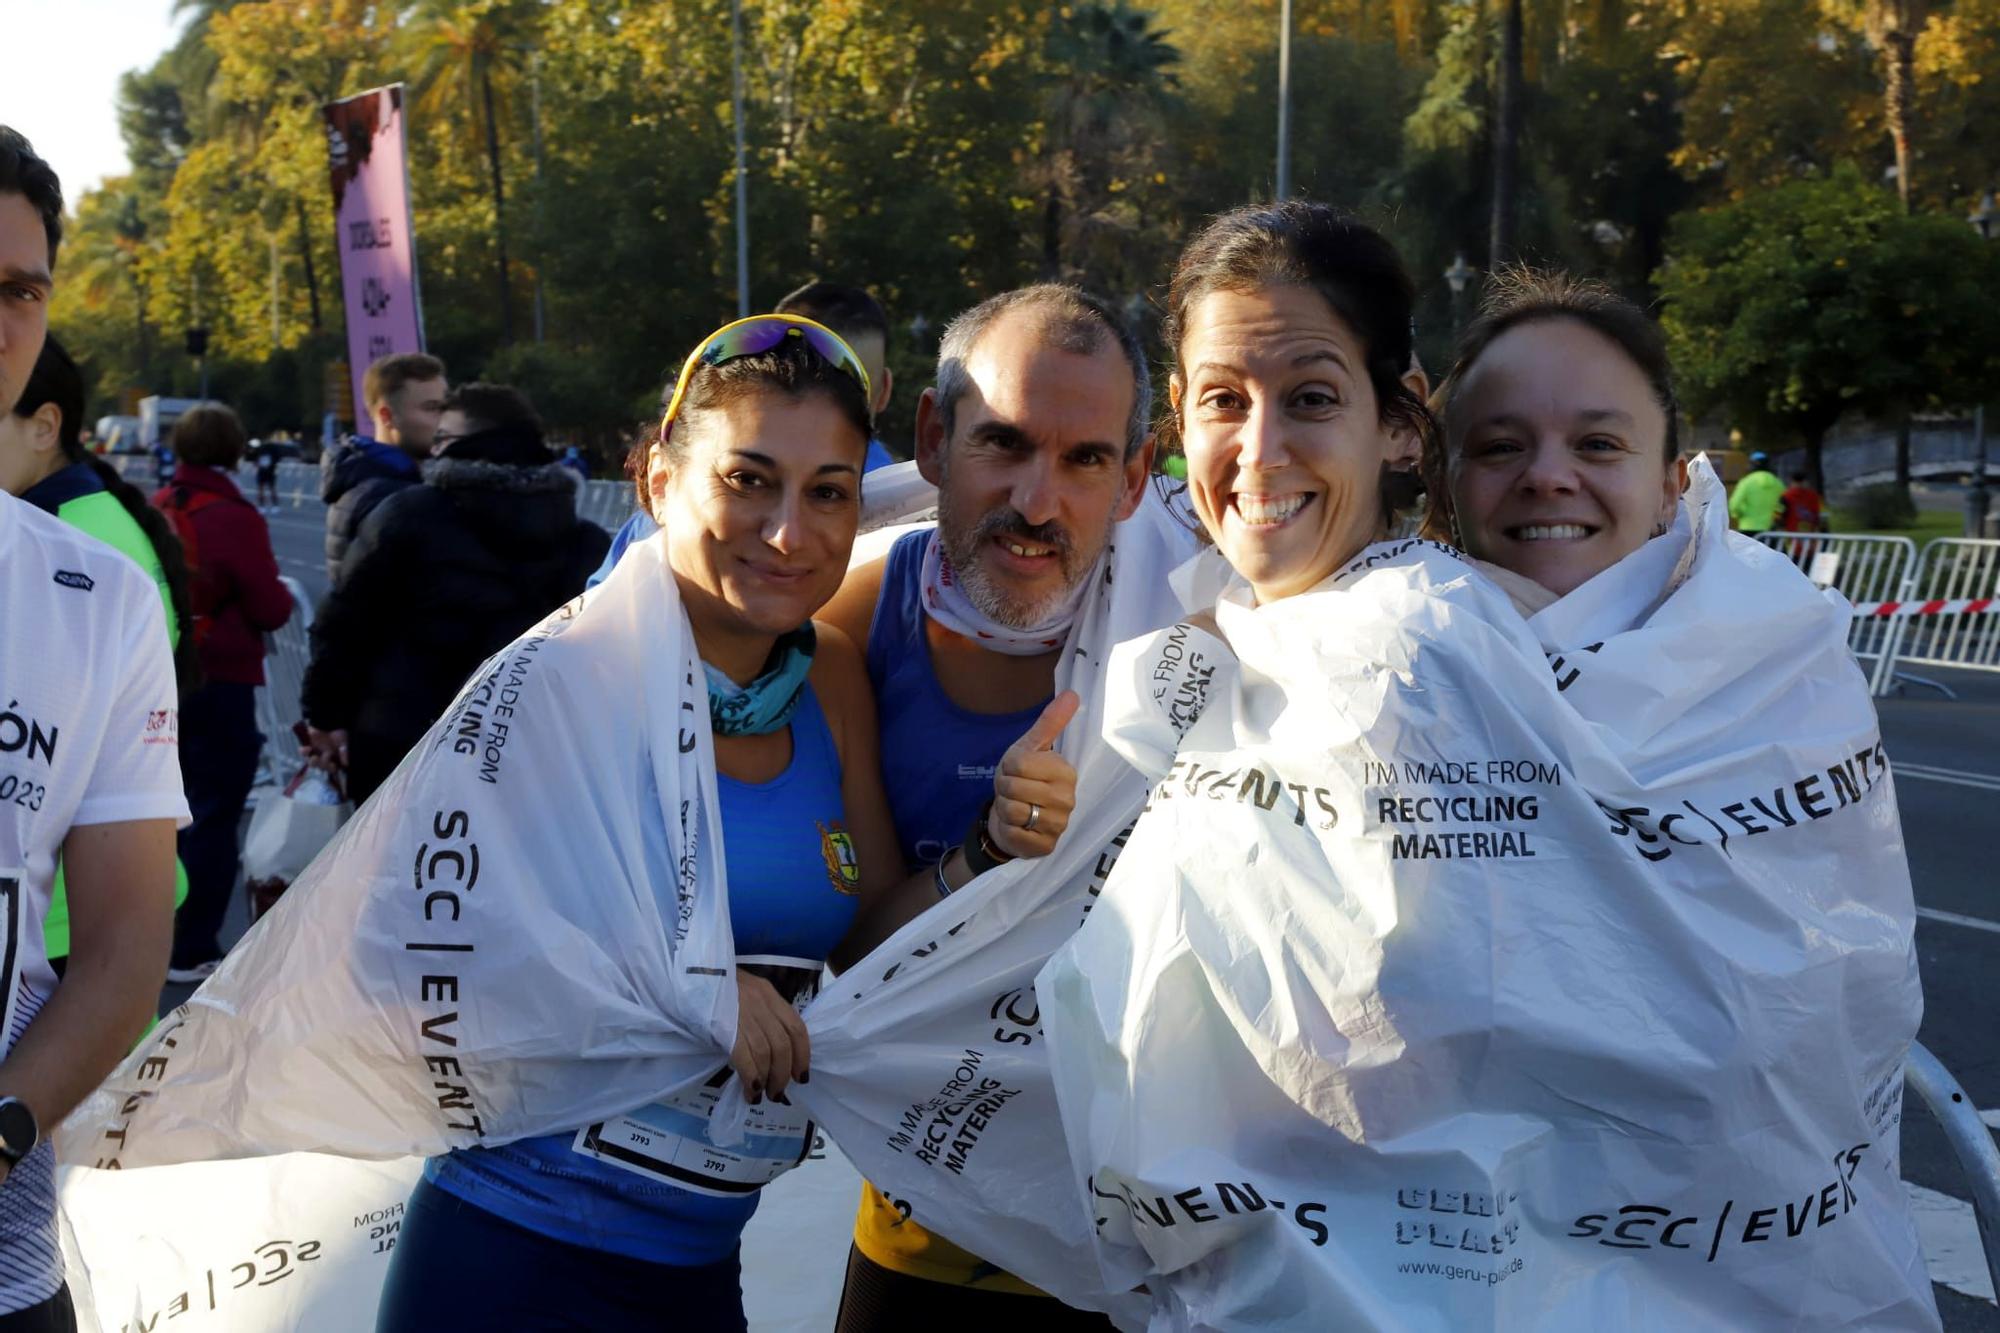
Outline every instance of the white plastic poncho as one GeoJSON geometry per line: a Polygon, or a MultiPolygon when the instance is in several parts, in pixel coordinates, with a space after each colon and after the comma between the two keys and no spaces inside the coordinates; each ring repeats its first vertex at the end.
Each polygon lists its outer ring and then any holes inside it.
{"type": "Polygon", "coordinates": [[[1848,612],[1774,552],[1728,532],[1721,485],[1701,462],[1675,529],[1528,621],[1448,549],[1419,541],[1377,545],[1311,593],[1257,608],[1239,582],[1222,594],[1216,621],[1241,665],[1215,676],[1197,721],[1153,693],[1195,631],[1178,629],[1120,653],[1120,747],[1158,775],[1143,816],[1089,922],[1038,983],[1078,1183],[1094,1207],[1108,1286],[1149,1285],[1155,1329],[1935,1328],[1938,1319],[1897,1169],[1902,1066],[1920,1018],[1913,903],[1890,773],[1867,689],[1845,646],[1848,612]]]}
{"type": "Polygon", "coordinates": [[[67,1161],[126,1167],[303,1150],[366,1158],[430,1155],[576,1127],[621,1112],[713,1071],[735,1035],[735,990],[712,755],[702,676],[659,539],[635,546],[600,590],[561,608],[478,670],[444,717],[204,987],[150,1036],[63,1129],[67,1161]]]}
{"type": "Polygon", "coordinates": [[[1078,690],[1083,705],[1057,746],[1078,769],[1077,805],[1071,823],[1049,858],[1009,863],[986,874],[906,926],[827,987],[804,1013],[813,1041],[812,1080],[794,1092],[874,1186],[888,1192],[917,1222],[1071,1304],[1141,1318],[1144,1303],[1104,1288],[1089,1246],[1093,1219],[1074,1191],[1044,1044],[1034,981],[1043,964],[1088,916],[1146,796],[1147,780],[1103,743],[1112,646],[1172,623],[1181,606],[1166,577],[1195,547],[1186,520],[1151,492],[1138,511],[1115,529],[1097,588],[1086,598],[1057,667],[1055,687],[1078,690]]]}
{"type": "MultiPolygon", "coordinates": [[[[439,722],[191,1000],[168,1017],[61,1128],[62,1204],[74,1234],[72,1285],[106,1328],[186,1316],[194,1327],[366,1328],[418,1158],[606,1122],[705,1080],[724,1064],[736,1027],[734,966],[704,681],[659,537],[634,547],[602,587],[556,611],[480,667],[439,722]],[[159,1176],[132,1168],[191,1163],[159,1176]]],[[[748,1112],[732,1079],[717,1110],[717,1133],[729,1138],[748,1112]]]]}
{"type": "MultiPolygon", "coordinates": [[[[604,585],[556,613],[482,667],[438,726],[189,1003],[174,1013],[63,1128],[64,1204],[76,1231],[70,1276],[89,1328],[176,1317],[194,1328],[367,1329],[403,1205],[421,1157],[608,1121],[709,1077],[735,1037],[735,985],[703,680],[658,537],[635,546],[604,585]]],[[[1082,918],[1144,796],[1145,783],[1098,740],[1111,646],[1171,621],[1178,608],[1164,577],[1193,547],[1186,530],[1154,496],[1119,529],[1100,581],[1075,630],[1059,683],[1082,691],[1086,708],[1060,744],[1080,769],[1081,808],[1057,857],[1004,869],[975,883],[886,943],[809,1009],[814,1079],[792,1093],[883,1183],[916,1201],[923,1220],[1077,1299],[1103,1301],[1087,1246],[1091,1222],[1074,1195],[1034,1016],[1033,974],[1082,918]],[[960,1148],[927,1165],[893,1140],[914,1108],[951,1115],[960,1148]],[[967,1054],[1011,1090],[1002,1116],[942,1092],[967,1054]]],[[[922,513],[931,493],[908,465],[868,484],[869,524],[922,513]]],[[[791,1279],[791,1259],[745,1250],[745,1287],[791,1279]]],[[[714,1139],[729,1143],[746,1112],[733,1079],[715,1110],[714,1139]]],[[[828,1230],[819,1243],[844,1254],[845,1231],[828,1230]]]]}

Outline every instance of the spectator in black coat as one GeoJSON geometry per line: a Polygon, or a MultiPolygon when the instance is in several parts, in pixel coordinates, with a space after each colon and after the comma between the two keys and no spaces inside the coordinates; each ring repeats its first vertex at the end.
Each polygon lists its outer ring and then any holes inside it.
{"type": "Polygon", "coordinates": [[[323,764],[345,763],[351,799],[365,800],[446,709],[475,666],[578,592],[609,546],[608,534],[575,515],[578,478],[544,446],[541,424],[525,398],[512,388],[472,383],[451,394],[439,424],[436,456],[423,466],[423,483],[392,495],[367,516],[341,564],[340,575],[311,627],[313,653],[302,691],[302,711],[310,729],[310,753],[323,764]]]}
{"type": "Polygon", "coordinates": [[[420,461],[430,457],[447,393],[446,368],[441,360],[425,354],[402,354],[379,359],[369,367],[363,379],[363,396],[370,419],[363,428],[375,433],[358,435],[350,444],[329,451],[321,460],[321,494],[327,508],[325,542],[329,579],[337,585],[343,556],[370,512],[391,495],[420,481],[420,461]]]}

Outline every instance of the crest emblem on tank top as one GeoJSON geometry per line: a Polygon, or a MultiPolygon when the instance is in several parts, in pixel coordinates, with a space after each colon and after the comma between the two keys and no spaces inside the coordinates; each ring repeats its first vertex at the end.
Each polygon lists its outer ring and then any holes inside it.
{"type": "Polygon", "coordinates": [[[822,853],[832,887],[839,893],[852,896],[858,893],[859,881],[858,860],[851,837],[837,822],[830,826],[816,821],[822,840],[822,853]]]}

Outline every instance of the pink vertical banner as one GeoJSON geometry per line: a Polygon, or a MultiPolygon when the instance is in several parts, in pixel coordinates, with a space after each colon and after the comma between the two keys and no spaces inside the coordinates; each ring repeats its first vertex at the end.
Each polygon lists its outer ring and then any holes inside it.
{"type": "Polygon", "coordinates": [[[403,86],[397,83],[323,106],[329,144],[330,176],[335,208],[350,367],[357,431],[367,435],[369,419],[361,390],[367,366],[384,356],[424,351],[403,123],[403,86]]]}

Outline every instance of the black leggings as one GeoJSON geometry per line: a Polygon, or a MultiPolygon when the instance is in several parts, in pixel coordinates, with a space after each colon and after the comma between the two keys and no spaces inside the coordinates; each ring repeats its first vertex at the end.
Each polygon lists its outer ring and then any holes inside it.
{"type": "Polygon", "coordinates": [[[65,1284],[51,1298],[30,1308],[0,1316],[0,1333],[76,1333],[77,1325],[71,1298],[65,1284]]]}
{"type": "Polygon", "coordinates": [[[408,1204],[379,1305],[376,1333],[440,1333],[444,1330],[578,1331],[674,1329],[702,1333],[741,1333],[745,1328],[738,1255],[703,1267],[659,1264],[566,1243],[517,1225],[424,1181],[419,1183],[408,1204]]]}
{"type": "Polygon", "coordinates": [[[986,1290],[934,1281],[896,1272],[877,1264],[852,1246],[834,1333],[901,1333],[909,1329],[1010,1328],[1036,1333],[1105,1333],[1116,1328],[1104,1315],[1073,1309],[1052,1297],[986,1290]]]}

